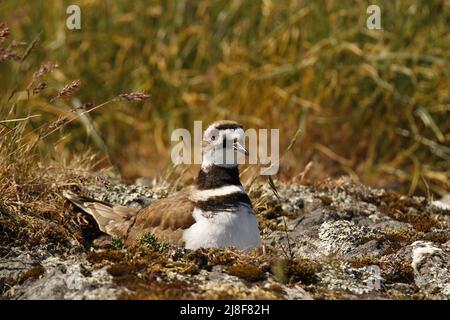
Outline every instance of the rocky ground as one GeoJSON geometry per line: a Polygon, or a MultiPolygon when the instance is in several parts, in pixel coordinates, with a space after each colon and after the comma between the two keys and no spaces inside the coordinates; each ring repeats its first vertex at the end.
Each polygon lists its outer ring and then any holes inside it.
{"type": "MultiPolygon", "coordinates": [[[[19,241],[2,241],[0,248],[0,298],[7,299],[217,299],[223,298],[240,299],[448,299],[450,294],[450,207],[444,202],[429,202],[424,198],[403,196],[393,192],[361,186],[343,178],[312,186],[275,183],[275,189],[268,184],[255,184],[248,188],[260,222],[264,246],[246,254],[232,249],[186,250],[168,245],[149,235],[132,247],[126,248],[115,238],[110,244],[99,247],[91,244],[97,233],[91,222],[69,205],[63,208],[65,218],[78,221],[79,230],[69,222],[63,227],[72,231],[63,232],[55,225],[44,232],[52,241],[38,241],[26,246],[19,241]]],[[[151,188],[140,185],[127,186],[109,183],[84,192],[99,199],[139,207],[167,194],[166,187],[151,188]]],[[[0,231],[11,237],[11,228],[3,225],[0,231]]],[[[24,238],[34,238],[32,234],[20,234],[24,238]]],[[[1,214],[8,219],[13,219],[6,211],[1,214]]]]}

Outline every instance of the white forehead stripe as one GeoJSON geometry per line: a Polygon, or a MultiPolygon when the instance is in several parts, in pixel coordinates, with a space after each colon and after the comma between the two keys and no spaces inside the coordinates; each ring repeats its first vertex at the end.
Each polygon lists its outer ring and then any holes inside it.
{"type": "Polygon", "coordinates": [[[189,198],[193,201],[205,201],[209,199],[210,198],[212,198],[220,196],[224,196],[236,193],[245,193],[245,189],[241,186],[233,185],[228,185],[219,188],[211,189],[199,190],[195,190],[189,198]]]}

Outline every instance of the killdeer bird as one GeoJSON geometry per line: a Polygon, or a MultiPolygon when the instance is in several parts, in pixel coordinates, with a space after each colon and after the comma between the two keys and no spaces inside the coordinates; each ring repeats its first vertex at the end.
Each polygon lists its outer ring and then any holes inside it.
{"type": "Polygon", "coordinates": [[[204,133],[202,143],[202,163],[200,171],[194,185],[166,198],[152,202],[146,207],[139,210],[127,207],[78,196],[71,192],[65,192],[64,196],[74,204],[93,217],[102,232],[122,239],[125,244],[129,245],[147,233],[152,233],[162,240],[191,249],[196,249],[202,247],[233,247],[243,250],[247,250],[261,243],[257,219],[253,210],[251,202],[244,188],[240,182],[237,157],[239,153],[248,153],[244,147],[244,131],[241,125],[233,121],[222,120],[212,123],[204,133]],[[223,154],[232,155],[231,160],[223,154]]]}

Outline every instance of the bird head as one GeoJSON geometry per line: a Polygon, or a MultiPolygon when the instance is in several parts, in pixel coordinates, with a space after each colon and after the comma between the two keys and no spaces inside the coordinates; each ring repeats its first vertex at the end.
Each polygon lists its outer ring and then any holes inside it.
{"type": "Polygon", "coordinates": [[[224,167],[236,167],[241,161],[243,156],[248,154],[248,152],[244,146],[244,133],[243,126],[236,122],[227,120],[221,120],[213,123],[204,131],[202,142],[202,167],[207,167],[213,165],[224,167]]]}

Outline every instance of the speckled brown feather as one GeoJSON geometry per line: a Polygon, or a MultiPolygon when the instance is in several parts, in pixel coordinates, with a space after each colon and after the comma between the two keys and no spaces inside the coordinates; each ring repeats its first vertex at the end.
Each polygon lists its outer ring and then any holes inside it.
{"type": "Polygon", "coordinates": [[[142,236],[148,233],[153,233],[161,240],[173,243],[179,245],[183,245],[182,235],[184,230],[190,227],[195,221],[192,215],[194,205],[188,198],[191,188],[188,188],[168,198],[162,199],[152,202],[149,206],[139,210],[118,205],[114,205],[88,198],[78,196],[71,192],[65,192],[64,196],[73,203],[94,218],[98,225],[101,231],[121,239],[128,245],[132,244],[142,236]]]}
{"type": "Polygon", "coordinates": [[[194,204],[189,200],[188,196],[191,188],[187,188],[169,198],[161,199],[152,203],[147,207],[142,209],[137,213],[136,218],[125,238],[125,243],[130,244],[147,233],[153,233],[161,240],[180,245],[184,244],[182,237],[184,231],[196,222],[192,215],[194,204]]]}
{"type": "Polygon", "coordinates": [[[69,191],[65,191],[63,195],[74,204],[85,212],[91,215],[96,221],[100,231],[116,237],[123,238],[132,222],[136,214],[136,209],[118,205],[114,205],[101,201],[77,195],[69,191]]]}

